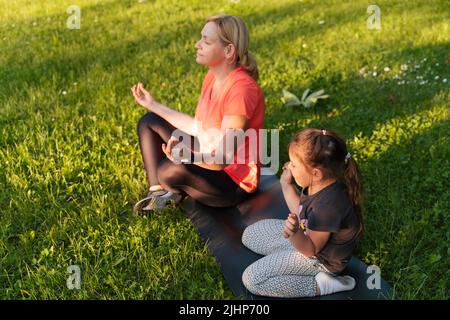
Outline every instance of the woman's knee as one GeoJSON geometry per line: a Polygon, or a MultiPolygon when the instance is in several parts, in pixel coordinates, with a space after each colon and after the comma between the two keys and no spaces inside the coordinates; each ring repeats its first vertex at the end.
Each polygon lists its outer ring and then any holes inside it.
{"type": "Polygon", "coordinates": [[[148,112],[139,119],[137,127],[138,133],[145,129],[156,127],[154,126],[159,125],[162,123],[163,119],[155,113],[153,112],[148,112]]]}
{"type": "Polygon", "coordinates": [[[185,175],[185,171],[182,164],[176,164],[168,159],[165,159],[159,163],[157,172],[158,176],[158,180],[160,184],[167,190],[177,186],[183,183],[184,175],[185,175]]]}

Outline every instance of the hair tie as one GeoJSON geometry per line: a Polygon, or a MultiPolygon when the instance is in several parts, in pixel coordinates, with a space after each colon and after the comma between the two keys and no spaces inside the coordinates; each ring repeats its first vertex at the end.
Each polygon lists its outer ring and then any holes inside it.
{"type": "Polygon", "coordinates": [[[322,129],[322,133],[325,137],[326,133],[326,130],[322,129]]]}
{"type": "Polygon", "coordinates": [[[345,163],[349,162],[348,161],[352,156],[350,152],[349,151],[345,157],[345,163]]]}

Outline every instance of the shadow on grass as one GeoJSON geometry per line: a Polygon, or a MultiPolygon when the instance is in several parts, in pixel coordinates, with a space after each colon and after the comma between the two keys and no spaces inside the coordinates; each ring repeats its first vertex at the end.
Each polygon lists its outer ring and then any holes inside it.
{"type": "Polygon", "coordinates": [[[360,257],[369,263],[378,264],[385,278],[396,285],[402,299],[447,299],[449,294],[444,292],[448,286],[448,247],[450,228],[448,224],[448,204],[450,200],[450,194],[448,190],[448,180],[450,176],[450,142],[449,137],[450,123],[449,120],[435,124],[431,128],[410,137],[400,145],[391,147],[377,158],[362,164],[365,184],[365,192],[364,215],[366,230],[360,250],[360,257]]]}

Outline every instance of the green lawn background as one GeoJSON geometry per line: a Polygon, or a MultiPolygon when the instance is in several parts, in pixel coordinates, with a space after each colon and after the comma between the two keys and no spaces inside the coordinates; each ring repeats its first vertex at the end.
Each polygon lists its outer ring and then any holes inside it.
{"type": "Polygon", "coordinates": [[[307,126],[331,128],[344,135],[354,156],[360,162],[365,184],[364,210],[366,231],[356,254],[365,263],[379,265],[383,277],[393,285],[396,299],[448,299],[450,276],[450,191],[449,94],[450,68],[450,3],[446,1],[376,1],[381,10],[381,30],[369,30],[366,24],[368,3],[364,1],[205,1],[75,1],[81,9],[81,30],[66,29],[67,9],[73,1],[0,1],[0,299],[73,299],[204,299],[233,298],[215,261],[185,215],[180,210],[168,209],[149,217],[132,217],[132,204],[146,192],[146,183],[136,135],[136,122],[146,111],[134,103],[129,88],[138,81],[144,82],[157,99],[176,109],[192,114],[196,106],[205,69],[195,63],[195,45],[207,16],[223,12],[241,16],[249,26],[251,37],[250,49],[258,59],[261,85],[266,97],[266,128],[280,129],[280,163],[287,161],[286,145],[293,133],[307,126]],[[324,89],[331,97],[311,109],[285,107],[281,100],[283,87],[300,96],[306,88],[324,89]],[[82,272],[82,290],[68,290],[66,269],[71,265],[80,265],[82,272]]]}

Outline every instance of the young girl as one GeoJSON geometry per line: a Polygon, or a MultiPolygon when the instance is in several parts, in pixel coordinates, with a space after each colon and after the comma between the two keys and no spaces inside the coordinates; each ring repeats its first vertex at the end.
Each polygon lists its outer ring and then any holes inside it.
{"type": "Polygon", "coordinates": [[[233,206],[249,197],[258,187],[260,172],[260,164],[250,159],[244,163],[236,163],[201,161],[193,163],[176,163],[172,156],[172,148],[178,143],[172,135],[176,130],[186,133],[188,146],[191,150],[199,151],[191,145],[199,143],[200,154],[207,154],[201,150],[215,151],[212,141],[223,136],[225,130],[258,130],[264,127],[264,96],[257,83],[258,73],[256,62],[249,51],[249,35],[246,25],[239,17],[227,15],[209,17],[201,33],[201,37],[195,46],[197,52],[196,63],[208,67],[209,71],[206,75],[202,87],[201,94],[194,117],[170,108],[156,101],[140,82],[131,88],[135,101],[150,111],[142,117],[138,124],[139,143],[149,186],[149,193],[134,206],[134,213],[143,213],[161,209],[166,203],[179,201],[182,197],[188,195],[207,205],[219,207],[233,206]],[[206,133],[217,129],[220,134],[213,136],[206,133]]]}
{"type": "Polygon", "coordinates": [[[308,297],[331,294],[339,291],[352,290],[356,282],[351,276],[338,276],[350,260],[358,237],[363,228],[361,210],[361,200],[362,186],[360,174],[357,164],[348,152],[344,140],[335,133],[330,131],[308,128],[297,133],[290,142],[288,148],[290,161],[284,165],[280,181],[284,197],[291,212],[286,220],[270,219],[261,220],[245,229],[242,238],[243,244],[254,252],[266,256],[252,264],[244,271],[242,279],[245,286],[252,294],[275,297],[308,297]],[[300,194],[295,187],[293,180],[303,189],[300,194]]]}

